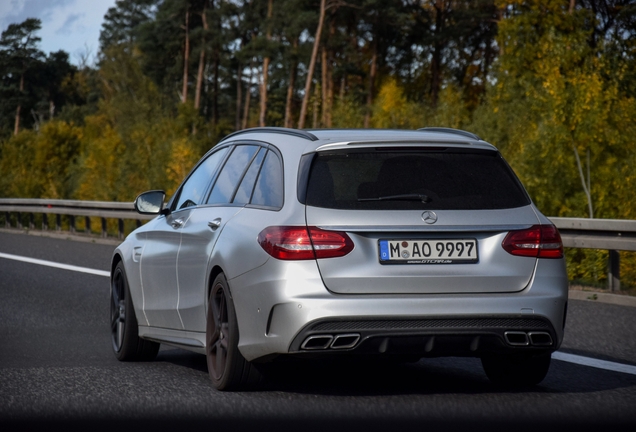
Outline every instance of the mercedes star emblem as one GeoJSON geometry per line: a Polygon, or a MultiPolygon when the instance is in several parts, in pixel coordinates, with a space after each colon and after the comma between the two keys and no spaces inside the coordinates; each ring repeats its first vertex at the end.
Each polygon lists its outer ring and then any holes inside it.
{"type": "Polygon", "coordinates": [[[423,221],[428,224],[434,224],[437,220],[437,216],[435,212],[431,211],[424,211],[421,216],[423,221]]]}

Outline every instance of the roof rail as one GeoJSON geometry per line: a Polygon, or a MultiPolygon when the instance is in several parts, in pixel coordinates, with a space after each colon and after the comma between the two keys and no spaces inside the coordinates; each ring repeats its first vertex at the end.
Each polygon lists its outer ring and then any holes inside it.
{"type": "Polygon", "coordinates": [[[481,139],[479,136],[473,133],[466,131],[452,128],[438,127],[427,127],[425,128],[416,129],[419,131],[430,132],[447,133],[452,134],[459,135],[480,141],[481,139]]]}
{"type": "Polygon", "coordinates": [[[244,129],[232,133],[223,138],[221,141],[222,142],[232,137],[242,134],[255,132],[272,133],[276,133],[290,135],[305,139],[312,141],[319,140],[316,136],[306,131],[302,130],[288,128],[278,127],[256,127],[254,128],[244,129]]]}

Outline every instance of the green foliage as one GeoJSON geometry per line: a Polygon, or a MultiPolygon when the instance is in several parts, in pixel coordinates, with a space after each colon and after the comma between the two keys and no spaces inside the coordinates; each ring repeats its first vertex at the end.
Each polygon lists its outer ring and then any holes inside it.
{"type": "MultiPolygon", "coordinates": [[[[496,66],[494,85],[490,88],[486,103],[475,111],[473,129],[486,139],[496,144],[521,178],[534,201],[544,214],[556,216],[614,218],[633,218],[636,206],[630,196],[636,188],[634,174],[636,145],[631,138],[636,130],[636,99],[621,91],[631,54],[614,57],[615,53],[605,50],[606,44],[603,40],[590,43],[594,30],[588,24],[596,19],[590,10],[581,8],[569,11],[562,2],[550,0],[537,0],[528,2],[514,1],[509,7],[510,15],[500,23],[498,40],[503,52],[496,66]]],[[[607,255],[599,251],[577,250],[568,252],[568,269],[571,279],[584,279],[598,282],[605,280],[604,262],[607,255]]]]}
{"type": "Polygon", "coordinates": [[[44,124],[38,132],[26,130],[4,142],[2,146],[2,159],[0,159],[0,170],[3,174],[0,188],[5,196],[16,197],[41,197],[57,199],[70,197],[74,191],[73,176],[73,168],[80,148],[81,130],[64,122],[53,121],[44,124]]]}
{"type": "Polygon", "coordinates": [[[351,96],[345,96],[345,97],[337,99],[334,105],[333,116],[333,126],[337,128],[359,128],[363,127],[364,121],[364,114],[363,109],[351,96]]]}
{"type": "Polygon", "coordinates": [[[408,101],[402,89],[394,78],[389,78],[381,87],[377,98],[375,102],[372,120],[372,126],[378,128],[401,129],[414,129],[422,127],[422,118],[418,115],[422,110],[421,105],[408,101]]]}

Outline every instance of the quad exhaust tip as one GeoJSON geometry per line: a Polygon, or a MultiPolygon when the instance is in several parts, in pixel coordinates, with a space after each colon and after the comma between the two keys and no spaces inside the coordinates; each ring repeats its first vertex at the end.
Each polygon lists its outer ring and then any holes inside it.
{"type": "Polygon", "coordinates": [[[330,347],[332,349],[345,349],[354,347],[360,339],[360,334],[343,334],[341,335],[336,335],[330,347]]]}
{"type": "Polygon", "coordinates": [[[330,335],[316,335],[307,337],[301,346],[301,349],[311,350],[315,350],[326,349],[330,346],[334,338],[330,335]]]}
{"type": "Polygon", "coordinates": [[[508,331],[503,334],[507,343],[511,345],[518,346],[525,346],[529,345],[529,340],[528,336],[525,332],[515,331],[508,331]]]}
{"type": "Polygon", "coordinates": [[[357,344],[360,339],[360,335],[356,333],[354,334],[339,334],[334,336],[332,335],[314,335],[307,337],[301,346],[301,349],[306,350],[344,349],[352,348],[357,344]]]}
{"type": "Polygon", "coordinates": [[[550,334],[546,332],[528,332],[528,336],[532,345],[539,346],[552,346],[553,342],[550,334]]]}
{"type": "Polygon", "coordinates": [[[508,331],[504,333],[505,340],[509,344],[515,346],[526,346],[530,345],[535,346],[552,346],[553,342],[552,338],[550,334],[546,332],[528,332],[528,333],[520,331],[508,331]]]}

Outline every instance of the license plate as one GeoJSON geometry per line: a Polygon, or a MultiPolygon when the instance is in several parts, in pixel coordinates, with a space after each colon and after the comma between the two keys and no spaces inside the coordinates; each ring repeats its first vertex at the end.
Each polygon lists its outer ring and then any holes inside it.
{"type": "Polygon", "coordinates": [[[445,264],[474,263],[478,261],[477,241],[474,239],[440,239],[418,240],[379,240],[379,256],[381,264],[445,264]]]}

